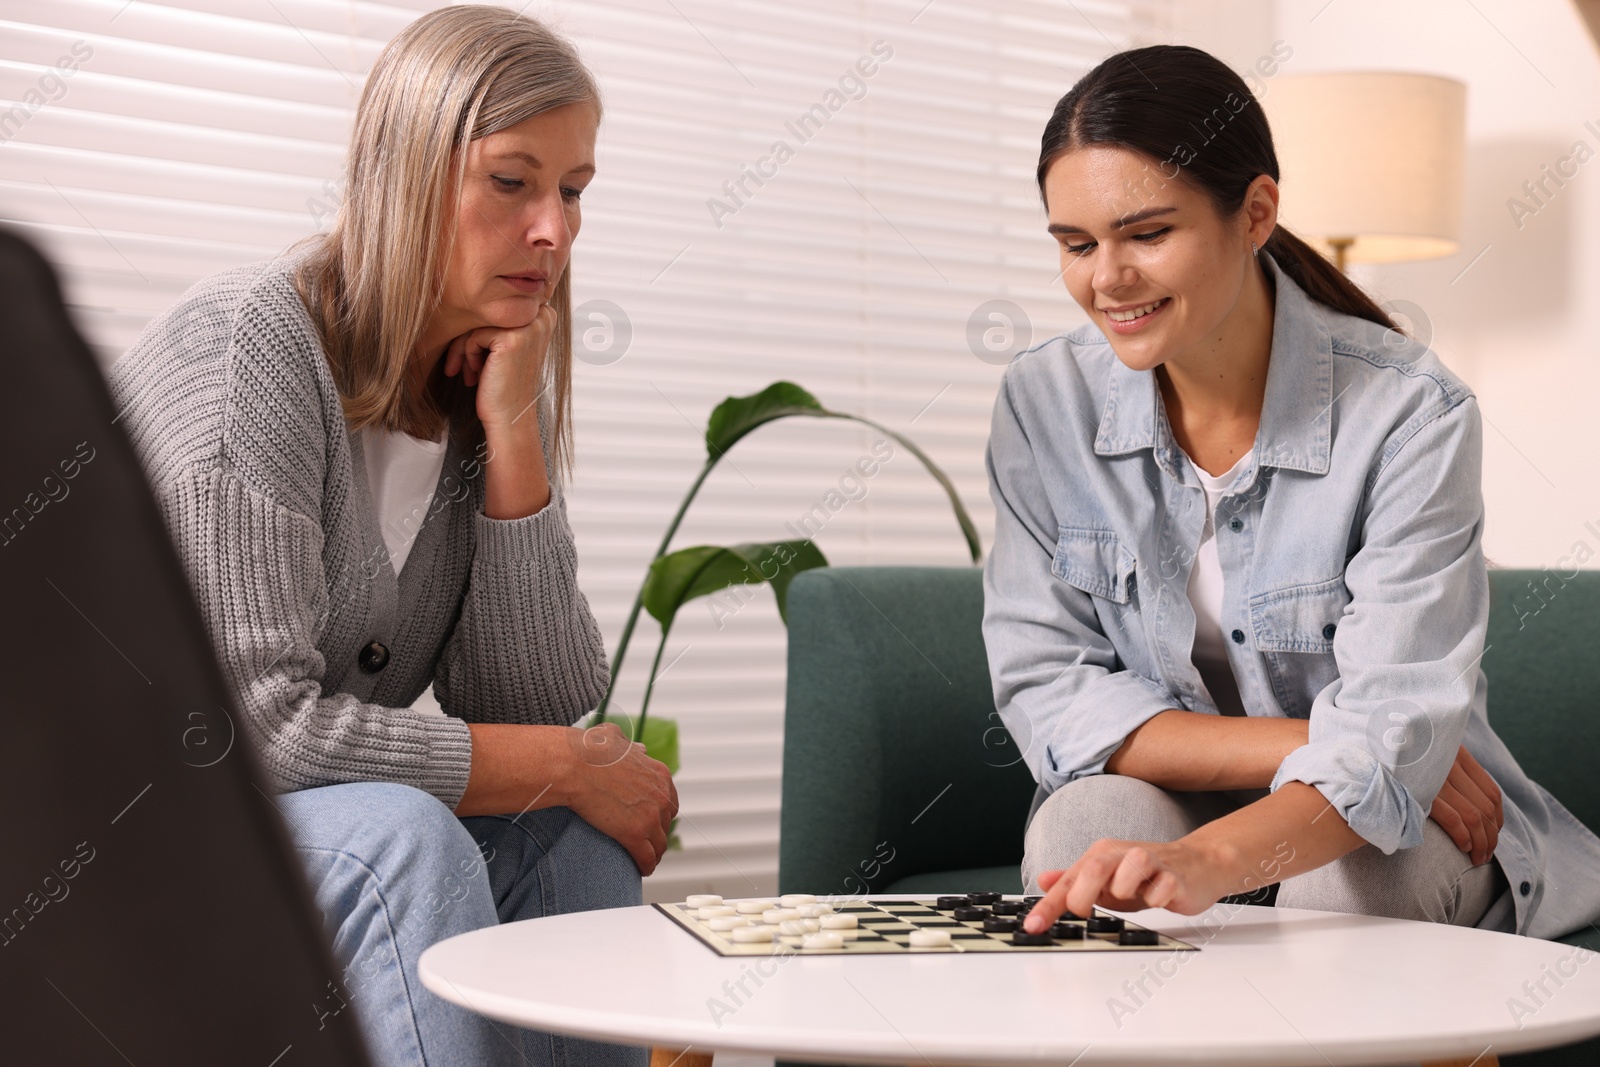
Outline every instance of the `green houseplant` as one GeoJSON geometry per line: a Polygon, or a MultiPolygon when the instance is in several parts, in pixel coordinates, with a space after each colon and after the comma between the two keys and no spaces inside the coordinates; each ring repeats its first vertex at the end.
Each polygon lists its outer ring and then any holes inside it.
{"type": "Polygon", "coordinates": [[[850,420],[871,427],[899,444],[919,460],[946,493],[974,564],[982,558],[976,529],[948,476],[910,439],[866,417],[827,409],[813,395],[793,382],[779,381],[752,395],[726,398],[711,412],[705,433],[707,458],[664,533],[627,618],[611,666],[610,684],[590,724],[604,723],[641,610],[648,611],[660,626],[660,636],[638,715],[629,726],[629,734],[675,774],[679,766],[676,722],[660,718],[649,719],[648,709],[667,641],[679,609],[687,602],[738,585],[771,585],[780,615],[787,622],[787,588],[795,575],[828,562],[810,539],[729,545],[700,545],[668,552],[672,539],[706,478],[736,443],[766,423],[790,417],[850,420]]]}

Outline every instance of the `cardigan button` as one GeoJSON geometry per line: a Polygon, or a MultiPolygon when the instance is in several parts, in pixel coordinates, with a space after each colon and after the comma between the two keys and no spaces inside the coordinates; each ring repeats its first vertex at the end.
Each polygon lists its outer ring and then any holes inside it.
{"type": "Polygon", "coordinates": [[[1230,636],[1234,643],[1243,645],[1245,639],[1245,635],[1241,629],[1234,629],[1230,636]]]}
{"type": "Polygon", "coordinates": [[[1242,530],[1244,525],[1241,519],[1236,517],[1231,519],[1228,525],[1230,530],[1234,532],[1238,532],[1242,530]]]}
{"type": "Polygon", "coordinates": [[[1531,883],[1525,880],[1520,883],[1519,890],[1520,894],[1525,897],[1531,894],[1531,883]]]}
{"type": "Polygon", "coordinates": [[[389,660],[389,651],[386,646],[374,640],[358,652],[358,664],[361,670],[370,674],[378,673],[384,668],[389,660]]]}
{"type": "Polygon", "coordinates": [[[1323,627],[1322,634],[1325,639],[1332,640],[1336,632],[1336,624],[1330,623],[1323,627]]]}

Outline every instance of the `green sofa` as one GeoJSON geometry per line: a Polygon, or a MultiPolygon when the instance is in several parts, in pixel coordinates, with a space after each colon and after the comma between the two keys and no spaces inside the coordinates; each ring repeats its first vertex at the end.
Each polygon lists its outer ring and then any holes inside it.
{"type": "MultiPolygon", "coordinates": [[[[994,711],[981,628],[982,586],[978,568],[869,567],[816,569],[798,576],[788,592],[789,649],[780,846],[779,890],[824,893],[962,892],[981,889],[1019,893],[1024,824],[1035,782],[994,711]]],[[[1600,746],[1600,570],[1565,579],[1545,571],[1491,571],[1492,604],[1484,668],[1490,680],[1490,721],[1527,771],[1590,827],[1600,826],[1600,779],[1588,762],[1600,746]]],[[[1600,1061],[1600,1039],[1567,1048],[1504,1058],[1507,1067],[1590,1067],[1600,1061]]],[[[1591,929],[1563,940],[1600,952],[1600,932],[1591,929]]]]}

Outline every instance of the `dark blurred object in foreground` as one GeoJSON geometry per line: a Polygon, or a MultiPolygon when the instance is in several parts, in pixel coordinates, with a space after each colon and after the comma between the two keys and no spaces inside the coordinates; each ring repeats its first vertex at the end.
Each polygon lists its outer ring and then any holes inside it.
{"type": "Polygon", "coordinates": [[[5,330],[0,395],[0,739],[0,1055],[7,1063],[365,1065],[359,1030],[284,827],[265,792],[177,558],[91,353],[66,316],[55,274],[39,254],[15,234],[0,232],[0,322],[5,330]]]}

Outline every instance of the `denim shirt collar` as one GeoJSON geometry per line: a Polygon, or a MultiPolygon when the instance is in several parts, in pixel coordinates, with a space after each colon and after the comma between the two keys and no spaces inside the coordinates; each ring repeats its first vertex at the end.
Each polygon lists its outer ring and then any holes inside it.
{"type": "MultiPolygon", "coordinates": [[[[1314,302],[1265,251],[1259,253],[1275,283],[1274,321],[1267,385],[1251,470],[1242,473],[1245,485],[1252,481],[1256,466],[1269,466],[1325,475],[1329,468],[1332,414],[1332,340],[1327,322],[1314,302]]],[[[1186,461],[1170,430],[1153,371],[1135,371],[1114,359],[1106,399],[1095,444],[1096,455],[1111,456],[1152,448],[1158,462],[1179,482],[1187,481],[1186,461]]]]}

